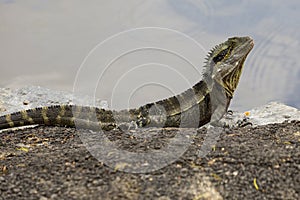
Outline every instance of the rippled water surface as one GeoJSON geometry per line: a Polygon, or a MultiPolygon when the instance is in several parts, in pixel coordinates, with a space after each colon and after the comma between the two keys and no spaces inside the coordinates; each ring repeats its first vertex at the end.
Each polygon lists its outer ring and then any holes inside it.
{"type": "Polygon", "coordinates": [[[93,94],[97,97],[108,101],[111,108],[118,108],[131,107],[170,96],[183,91],[201,79],[205,57],[210,48],[232,36],[251,36],[255,42],[255,46],[246,61],[244,70],[237,90],[231,105],[232,109],[236,109],[241,111],[273,101],[282,102],[300,109],[300,63],[299,59],[300,45],[300,4],[299,0],[281,1],[277,0],[269,1],[241,1],[233,0],[229,1],[193,0],[180,1],[176,0],[164,0],[142,1],[138,0],[118,1],[44,1],[31,0],[27,1],[0,0],[0,87],[21,87],[25,85],[39,85],[49,88],[93,94]]]}

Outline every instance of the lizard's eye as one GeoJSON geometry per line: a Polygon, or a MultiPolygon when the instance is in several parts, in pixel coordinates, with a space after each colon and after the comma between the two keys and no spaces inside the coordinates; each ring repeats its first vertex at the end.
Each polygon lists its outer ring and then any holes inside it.
{"type": "Polygon", "coordinates": [[[220,53],[213,58],[213,62],[216,63],[222,61],[227,54],[229,50],[229,48],[227,48],[223,50],[219,52],[220,53]]]}

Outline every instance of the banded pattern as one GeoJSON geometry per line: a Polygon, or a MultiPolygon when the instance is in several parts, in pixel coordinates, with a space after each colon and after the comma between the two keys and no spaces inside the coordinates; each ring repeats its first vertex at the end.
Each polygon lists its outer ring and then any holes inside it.
{"type": "Polygon", "coordinates": [[[74,127],[86,129],[97,130],[100,128],[104,130],[110,130],[125,125],[129,127],[134,123],[138,127],[156,126],[161,127],[199,127],[209,122],[217,104],[219,103],[223,104],[225,108],[220,115],[221,117],[225,113],[229,105],[239,81],[245,59],[253,47],[253,40],[248,37],[233,37],[212,49],[207,58],[204,75],[204,80],[198,82],[191,88],[178,95],[162,100],[153,103],[149,103],[136,109],[116,111],[106,110],[94,107],[74,105],[61,105],[36,108],[5,115],[0,117],[0,130],[34,124],[41,125],[74,127]],[[221,102],[216,100],[219,98],[215,91],[225,91],[226,99],[220,98],[221,102]]]}

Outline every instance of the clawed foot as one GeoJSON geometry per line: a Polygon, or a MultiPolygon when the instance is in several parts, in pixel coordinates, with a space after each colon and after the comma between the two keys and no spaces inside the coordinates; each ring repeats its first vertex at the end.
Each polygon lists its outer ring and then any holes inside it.
{"type": "Polygon", "coordinates": [[[253,125],[252,122],[248,121],[251,119],[247,116],[249,116],[249,113],[247,112],[243,114],[244,115],[237,113],[236,115],[232,110],[228,110],[227,113],[222,120],[220,120],[222,127],[227,128],[241,127],[245,127],[250,125],[251,126],[253,125]]]}

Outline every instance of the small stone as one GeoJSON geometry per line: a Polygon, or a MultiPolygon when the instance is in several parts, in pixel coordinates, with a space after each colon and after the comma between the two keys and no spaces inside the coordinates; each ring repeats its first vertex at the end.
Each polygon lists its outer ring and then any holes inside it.
{"type": "Polygon", "coordinates": [[[234,171],[232,174],[235,176],[239,175],[238,174],[238,171],[234,171]]]}
{"type": "Polygon", "coordinates": [[[52,194],[50,198],[51,199],[57,199],[58,197],[58,195],[56,194],[52,194]]]}
{"type": "Polygon", "coordinates": [[[187,168],[183,168],[179,171],[182,172],[179,174],[183,177],[186,177],[187,176],[189,171],[188,170],[187,168]]]}
{"type": "Polygon", "coordinates": [[[38,193],[36,189],[30,189],[29,193],[32,194],[37,194],[38,193]]]}
{"type": "Polygon", "coordinates": [[[23,101],[23,105],[28,105],[30,102],[31,101],[25,100],[23,101]]]}

